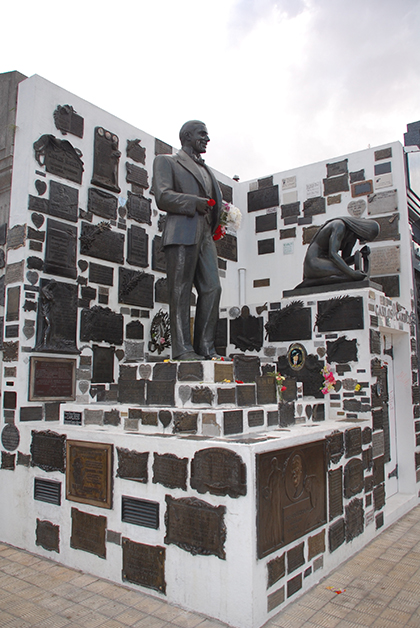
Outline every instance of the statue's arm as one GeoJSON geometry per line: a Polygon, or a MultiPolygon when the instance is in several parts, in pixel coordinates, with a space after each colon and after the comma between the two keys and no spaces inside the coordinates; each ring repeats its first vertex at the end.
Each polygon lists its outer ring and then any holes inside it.
{"type": "Polygon", "coordinates": [[[174,214],[194,216],[196,210],[200,211],[202,207],[206,207],[207,200],[195,195],[175,191],[175,176],[171,159],[163,155],[155,157],[153,168],[153,188],[157,205],[160,210],[174,214]]]}
{"type": "Polygon", "coordinates": [[[347,228],[343,222],[337,220],[337,224],[332,225],[331,234],[329,240],[329,256],[330,258],[338,268],[352,279],[359,279],[366,274],[361,271],[357,271],[351,268],[344,260],[339,253],[340,247],[347,228]]]}

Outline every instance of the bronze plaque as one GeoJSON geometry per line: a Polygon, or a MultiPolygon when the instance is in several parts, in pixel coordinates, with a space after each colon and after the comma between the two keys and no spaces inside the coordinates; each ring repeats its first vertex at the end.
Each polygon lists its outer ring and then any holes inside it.
{"type": "Polygon", "coordinates": [[[257,403],[260,405],[269,404],[273,404],[277,403],[277,399],[276,382],[275,377],[267,375],[262,376],[258,376],[256,379],[257,389],[257,403]]]}
{"type": "Polygon", "coordinates": [[[45,135],[41,136],[33,145],[36,159],[41,166],[45,166],[46,172],[62,177],[80,184],[82,183],[83,163],[81,158],[82,154],[79,149],[74,148],[70,142],[66,140],[60,140],[51,135],[45,135]]]}
{"type": "Polygon", "coordinates": [[[312,560],[316,556],[321,553],[325,552],[325,529],[319,533],[313,536],[308,538],[308,561],[312,560]]]}
{"type": "Polygon", "coordinates": [[[32,466],[37,466],[46,471],[56,471],[65,472],[65,452],[66,434],[61,435],[50,430],[42,431],[38,431],[32,430],[32,440],[30,448],[32,459],[32,466]]]}
{"type": "Polygon", "coordinates": [[[345,522],[346,542],[349,542],[364,532],[364,517],[363,500],[355,498],[345,507],[345,522]]]}
{"type": "Polygon", "coordinates": [[[107,518],[104,516],[99,516],[83,512],[75,508],[71,508],[72,527],[70,545],[74,549],[79,549],[96,555],[102,558],[106,558],[106,536],[107,518]]]}
{"type": "Polygon", "coordinates": [[[330,521],[336,517],[343,514],[343,484],[342,467],[328,472],[329,492],[329,519],[330,521]]]}
{"type": "Polygon", "coordinates": [[[346,499],[348,499],[361,492],[364,488],[364,480],[363,463],[359,458],[354,458],[346,464],[344,471],[344,495],[346,499]]]}
{"type": "Polygon", "coordinates": [[[287,551],[287,570],[288,574],[293,572],[305,563],[304,552],[304,544],[303,542],[298,545],[292,548],[291,550],[287,551]]]}
{"type": "Polygon", "coordinates": [[[75,399],[75,369],[76,361],[71,359],[35,357],[31,357],[30,366],[30,378],[29,401],[40,401],[57,400],[70,401],[75,399]]]}
{"type": "Polygon", "coordinates": [[[94,139],[94,161],[93,174],[91,183],[109,190],[116,192],[121,192],[118,183],[118,170],[120,154],[118,149],[119,141],[118,137],[110,132],[100,127],[96,127],[94,139]]]}
{"type": "Polygon", "coordinates": [[[217,405],[228,404],[235,404],[236,402],[235,388],[232,387],[228,388],[217,388],[217,405]]]}
{"type": "Polygon", "coordinates": [[[303,536],[326,522],[326,465],[325,442],[319,441],[297,447],[258,454],[256,458],[257,472],[257,540],[258,557],[261,558],[303,536]]]}
{"type": "Polygon", "coordinates": [[[346,458],[350,458],[359,455],[362,451],[362,433],[361,428],[356,427],[345,431],[345,442],[346,458]]]}
{"type": "Polygon", "coordinates": [[[187,476],[188,458],[180,458],[173,454],[161,454],[154,453],[153,474],[153,483],[158,483],[168,488],[180,488],[186,491],[187,487],[187,476]]]}
{"type": "Polygon", "coordinates": [[[284,554],[272,560],[267,563],[267,588],[269,588],[285,575],[285,554],[284,554]]]}
{"type": "Polygon", "coordinates": [[[215,362],[214,367],[214,382],[222,382],[225,380],[229,380],[230,383],[234,380],[233,369],[233,363],[226,364],[215,362]]]}
{"type": "Polygon", "coordinates": [[[152,546],[135,542],[123,537],[122,542],[123,558],[122,579],[126,581],[156,590],[162,593],[166,593],[165,570],[165,560],[166,548],[158,546],[152,546]]]}
{"type": "Polygon", "coordinates": [[[208,492],[215,495],[228,495],[233,498],[237,498],[241,495],[246,495],[247,490],[246,479],[246,466],[241,457],[234,452],[227,449],[218,447],[197,451],[191,463],[191,487],[201,493],[208,492]]]}
{"type": "Polygon", "coordinates": [[[237,385],[236,390],[237,406],[242,407],[251,406],[256,404],[256,388],[254,384],[246,385],[247,384],[237,385]]]}
{"type": "Polygon", "coordinates": [[[224,546],[226,535],[226,528],[224,522],[226,507],[222,506],[215,507],[201,500],[194,498],[188,498],[174,499],[169,494],[165,497],[167,504],[167,509],[165,517],[166,529],[166,535],[164,540],[165,544],[174,544],[194,555],[215,555],[222,559],[226,558],[224,546]]]}
{"type": "Polygon", "coordinates": [[[124,479],[127,479],[143,483],[147,483],[148,479],[148,460],[149,452],[140,452],[117,447],[118,461],[117,477],[124,479]]]}
{"type": "Polygon", "coordinates": [[[67,440],[67,465],[66,488],[66,498],[70,500],[106,508],[112,508],[112,444],[67,440]]]}
{"type": "Polygon", "coordinates": [[[345,539],[345,524],[344,519],[340,519],[330,526],[329,531],[329,549],[331,553],[333,552],[340,546],[344,543],[345,539]]]}
{"type": "Polygon", "coordinates": [[[48,521],[43,521],[37,518],[36,537],[36,545],[40,546],[49,551],[54,551],[59,553],[59,526],[55,525],[48,521]]]}

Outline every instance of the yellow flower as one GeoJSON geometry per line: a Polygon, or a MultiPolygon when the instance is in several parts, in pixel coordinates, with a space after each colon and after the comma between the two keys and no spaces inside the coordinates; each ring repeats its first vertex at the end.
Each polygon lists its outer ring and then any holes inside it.
{"type": "Polygon", "coordinates": [[[355,392],[356,392],[360,391],[361,387],[361,385],[360,384],[356,384],[355,389],[354,388],[355,392]]]}

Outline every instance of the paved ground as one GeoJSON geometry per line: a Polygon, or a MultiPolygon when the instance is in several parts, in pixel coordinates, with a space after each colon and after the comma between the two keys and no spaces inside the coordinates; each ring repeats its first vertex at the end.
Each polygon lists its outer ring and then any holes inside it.
{"type": "MultiPolygon", "coordinates": [[[[0,543],[0,627],[6,628],[222,628],[226,625],[198,614],[187,612],[151,597],[59,565],[51,561],[0,543]]],[[[383,533],[356,556],[352,558],[266,624],[266,628],[355,628],[368,626],[378,628],[420,627],[420,505],[383,533]],[[330,588],[344,591],[338,595],[330,588]]]]}

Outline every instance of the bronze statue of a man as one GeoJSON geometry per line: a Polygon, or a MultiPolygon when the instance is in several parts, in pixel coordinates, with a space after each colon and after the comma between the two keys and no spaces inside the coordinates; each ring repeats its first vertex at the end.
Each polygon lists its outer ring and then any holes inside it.
{"type": "Polygon", "coordinates": [[[221,290],[219,278],[216,247],[212,237],[219,223],[222,203],[222,195],[216,179],[201,157],[205,152],[209,138],[205,124],[196,120],[185,122],[180,131],[182,149],[173,155],[160,155],[155,158],[153,173],[153,185],[157,206],[167,214],[162,241],[166,258],[171,332],[172,358],[178,360],[198,360],[216,357],[215,336],[221,290]],[[198,294],[194,332],[194,343],[191,342],[190,323],[190,307],[191,289],[194,284],[198,294]]]}

